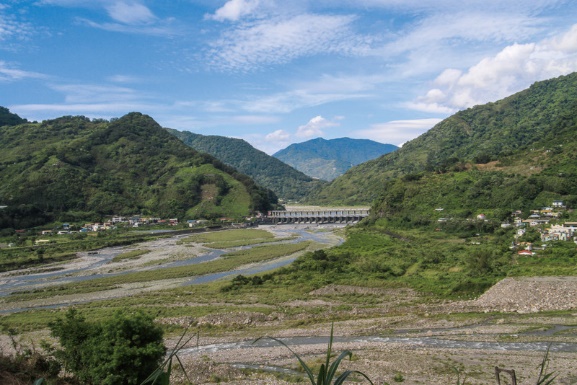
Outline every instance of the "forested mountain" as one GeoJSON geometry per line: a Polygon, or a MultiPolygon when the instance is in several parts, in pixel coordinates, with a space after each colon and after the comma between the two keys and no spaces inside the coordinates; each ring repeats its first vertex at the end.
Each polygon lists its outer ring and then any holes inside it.
{"type": "Polygon", "coordinates": [[[525,201],[525,205],[540,195],[561,196],[577,194],[571,186],[577,175],[574,165],[574,158],[577,106],[577,73],[553,79],[536,83],[527,89],[497,102],[474,107],[457,113],[441,122],[426,133],[407,143],[399,150],[353,168],[319,192],[314,199],[317,203],[366,204],[384,196],[391,200],[407,199],[416,194],[413,204],[422,199],[429,201],[434,196],[448,194],[453,182],[445,181],[438,186],[438,194],[423,196],[416,193],[427,190],[422,186],[427,181],[443,179],[453,175],[465,184],[451,187],[456,191],[468,193],[467,199],[459,199],[453,194],[449,194],[460,204],[467,206],[482,194],[488,203],[498,203],[511,208],[525,201]],[[513,194],[508,199],[499,194],[513,194]],[[461,180],[471,178],[468,183],[461,180]],[[487,183],[487,176],[493,181],[487,183]]]}
{"type": "Polygon", "coordinates": [[[248,215],[255,210],[267,211],[275,200],[274,194],[257,186],[251,179],[209,155],[195,151],[164,130],[151,117],[138,113],[131,113],[120,118],[109,121],[95,120],[80,116],[68,116],[39,123],[30,123],[0,127],[0,205],[6,207],[0,210],[0,227],[27,227],[57,220],[67,221],[97,219],[104,215],[117,214],[123,215],[138,214],[168,217],[190,218],[227,216],[238,217],[248,215]]]}
{"type": "Polygon", "coordinates": [[[237,169],[241,172],[253,178],[258,184],[271,190],[280,198],[287,200],[300,200],[314,189],[323,186],[324,182],[312,178],[277,159],[253,147],[244,140],[219,136],[207,136],[185,131],[179,131],[172,129],[166,129],[171,133],[196,150],[210,154],[227,164],[237,169]]]}
{"type": "Polygon", "coordinates": [[[11,126],[26,123],[27,121],[28,120],[22,118],[16,114],[12,113],[8,109],[4,107],[0,107],[0,127],[5,126],[11,126]]]}
{"type": "Polygon", "coordinates": [[[321,138],[317,138],[305,142],[292,144],[284,149],[272,155],[285,163],[310,176],[323,180],[330,181],[343,174],[352,167],[385,154],[395,151],[398,147],[390,144],[384,144],[366,139],[337,138],[328,140],[321,138]]]}

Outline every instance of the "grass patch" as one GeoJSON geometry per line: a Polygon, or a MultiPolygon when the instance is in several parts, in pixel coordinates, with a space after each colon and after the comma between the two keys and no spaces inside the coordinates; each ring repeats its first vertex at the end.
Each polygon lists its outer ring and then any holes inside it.
{"type": "Polygon", "coordinates": [[[230,230],[197,234],[196,234],[179,241],[183,243],[188,243],[192,242],[196,243],[200,243],[207,247],[218,249],[223,249],[239,247],[265,243],[278,242],[296,239],[296,235],[290,237],[278,238],[268,231],[259,229],[234,229],[230,230]]]}

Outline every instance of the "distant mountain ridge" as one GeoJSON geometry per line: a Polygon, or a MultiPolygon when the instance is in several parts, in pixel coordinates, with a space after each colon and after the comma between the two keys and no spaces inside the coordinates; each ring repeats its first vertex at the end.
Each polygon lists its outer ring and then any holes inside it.
{"type": "Polygon", "coordinates": [[[221,136],[196,134],[188,131],[180,131],[172,129],[166,129],[172,134],[194,149],[211,155],[228,165],[251,177],[260,185],[273,191],[278,197],[288,201],[298,201],[316,189],[321,188],[324,182],[316,180],[275,158],[255,148],[242,139],[232,138],[221,136]]]}
{"type": "Polygon", "coordinates": [[[305,142],[292,144],[286,148],[277,152],[273,156],[309,176],[323,180],[330,181],[343,174],[352,167],[391,152],[398,150],[397,146],[390,144],[384,144],[366,139],[354,139],[346,138],[329,139],[317,138],[305,142]]]}

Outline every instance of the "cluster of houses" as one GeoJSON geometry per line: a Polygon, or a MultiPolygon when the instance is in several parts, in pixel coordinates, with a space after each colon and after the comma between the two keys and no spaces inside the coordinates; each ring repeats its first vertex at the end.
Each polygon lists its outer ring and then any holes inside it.
{"type": "MultiPolygon", "coordinates": [[[[558,241],[572,241],[577,243],[577,222],[567,222],[555,224],[550,224],[551,220],[558,219],[566,208],[563,201],[554,201],[551,207],[545,207],[538,210],[531,210],[531,213],[527,219],[520,219],[520,212],[514,212],[515,218],[514,225],[518,228],[515,236],[515,240],[513,246],[517,248],[521,247],[522,249],[518,251],[518,255],[535,255],[534,251],[535,247],[530,243],[526,242],[517,243],[516,240],[526,234],[527,226],[531,227],[542,226],[539,229],[541,242],[558,241]]],[[[504,223],[501,227],[506,227],[504,223]]]]}
{"type": "MultiPolygon", "coordinates": [[[[520,238],[524,236],[529,228],[533,227],[539,230],[541,242],[545,243],[551,241],[573,241],[577,244],[577,222],[569,222],[559,223],[558,220],[562,215],[566,208],[564,202],[559,200],[555,200],[550,207],[544,207],[540,209],[532,210],[527,218],[523,219],[523,213],[519,210],[512,213],[512,220],[501,224],[501,228],[516,228],[515,238],[510,248],[517,250],[518,255],[535,255],[534,250],[538,248],[527,242],[520,242],[520,238]],[[551,220],[557,222],[556,224],[551,224],[551,220]]],[[[475,217],[477,221],[486,221],[486,214],[480,214],[475,217]]],[[[437,222],[447,222],[450,218],[440,218],[437,222]]],[[[443,208],[438,208],[434,210],[439,212],[443,211],[443,208]]]]}
{"type": "MultiPolygon", "coordinates": [[[[179,220],[177,218],[167,219],[148,217],[142,217],[138,216],[128,217],[114,216],[110,220],[103,222],[86,223],[77,230],[73,230],[71,225],[67,223],[63,224],[61,229],[57,231],[53,230],[45,230],[41,231],[41,235],[51,235],[56,234],[61,235],[75,233],[83,233],[104,231],[116,229],[118,225],[133,227],[138,227],[146,225],[152,225],[157,224],[175,226],[179,224],[179,220]]],[[[198,221],[188,221],[190,228],[198,221]]]]}

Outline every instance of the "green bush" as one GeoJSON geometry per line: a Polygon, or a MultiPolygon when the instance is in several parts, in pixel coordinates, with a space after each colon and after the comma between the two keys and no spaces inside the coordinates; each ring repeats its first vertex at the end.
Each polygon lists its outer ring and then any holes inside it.
{"type": "Polygon", "coordinates": [[[98,323],[88,322],[72,308],[67,313],[64,319],[60,319],[50,324],[50,328],[53,336],[58,338],[61,346],[55,353],[56,358],[62,362],[65,368],[74,374],[83,384],[116,385],[139,384],[147,378],[161,363],[166,350],[163,344],[163,333],[161,328],[154,323],[151,317],[140,312],[129,314],[117,311],[112,318],[98,323]]]}

